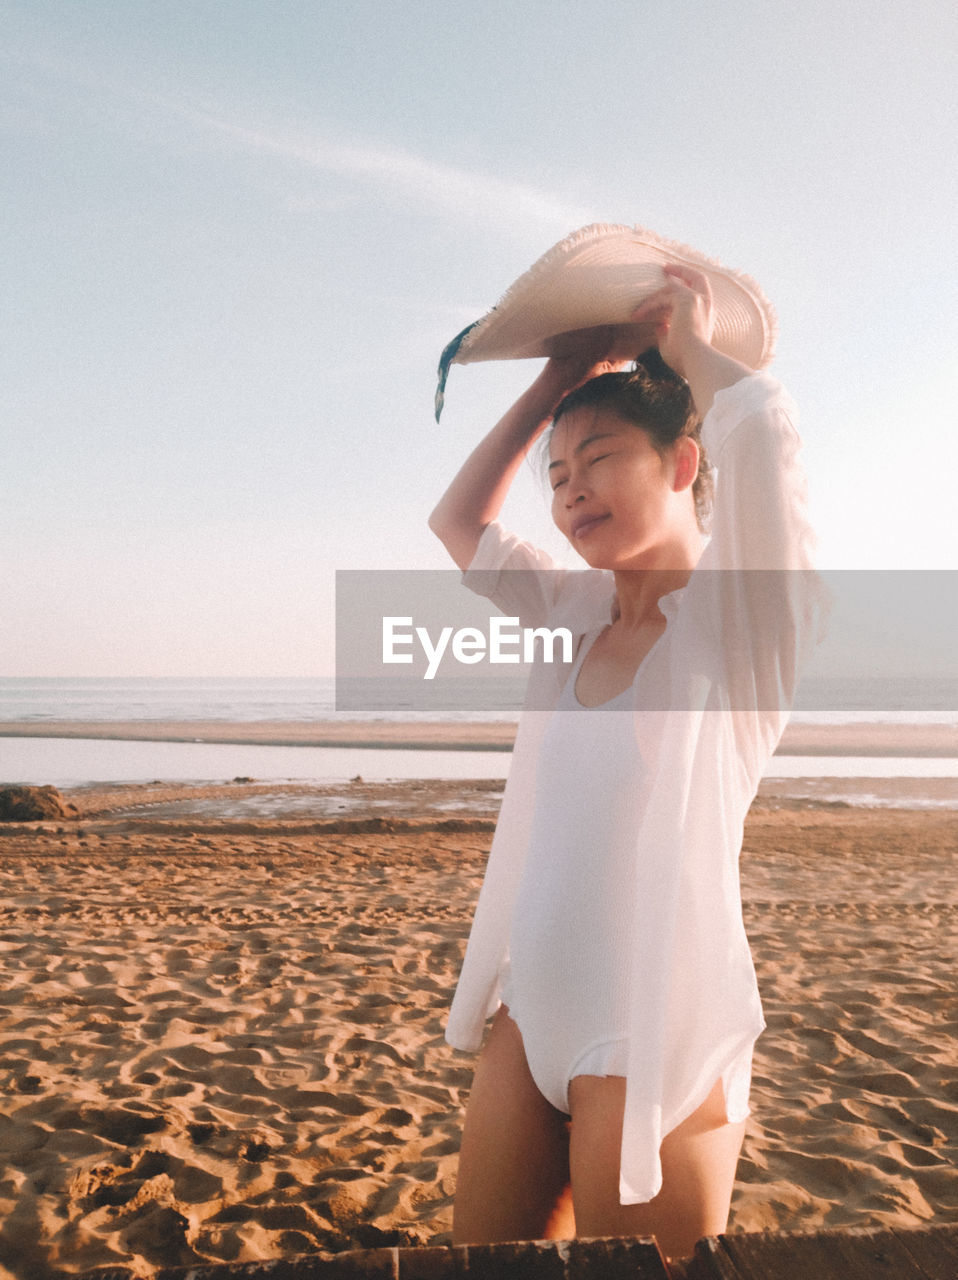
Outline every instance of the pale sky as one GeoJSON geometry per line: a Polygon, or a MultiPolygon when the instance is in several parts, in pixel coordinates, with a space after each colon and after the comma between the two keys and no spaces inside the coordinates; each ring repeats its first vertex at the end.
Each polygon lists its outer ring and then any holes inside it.
{"type": "MultiPolygon", "coordinates": [[[[331,675],[335,569],[446,567],[445,553],[426,527],[426,516],[462,459],[539,369],[536,361],[453,368],[441,427],[431,417],[436,362],[443,346],[558,238],[592,221],[642,224],[755,275],[778,309],[781,333],[774,371],[798,399],[823,568],[956,568],[958,321],[958,8],[952,0],[815,0],[788,5],[758,1],[374,0],[0,0],[0,124],[4,197],[0,498],[0,675],[331,675]]],[[[530,471],[521,478],[504,518],[558,552],[543,493],[530,471]]]]}

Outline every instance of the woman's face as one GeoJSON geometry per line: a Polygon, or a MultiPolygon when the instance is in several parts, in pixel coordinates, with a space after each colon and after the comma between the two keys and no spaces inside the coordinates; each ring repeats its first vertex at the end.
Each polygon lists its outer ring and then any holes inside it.
{"type": "Polygon", "coordinates": [[[553,521],[587,563],[596,568],[617,569],[640,568],[650,564],[656,552],[670,541],[677,512],[675,487],[677,455],[676,449],[663,456],[654,447],[648,434],[611,410],[591,407],[574,410],[563,416],[554,429],[550,443],[549,478],[553,489],[552,508],[553,521]]]}

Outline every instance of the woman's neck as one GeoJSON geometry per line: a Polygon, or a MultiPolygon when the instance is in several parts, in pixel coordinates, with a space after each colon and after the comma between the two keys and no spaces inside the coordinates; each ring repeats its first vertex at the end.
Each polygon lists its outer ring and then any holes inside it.
{"type": "Polygon", "coordinates": [[[614,570],[616,603],[612,620],[625,629],[641,627],[662,617],[657,604],[661,597],[686,585],[703,549],[703,536],[696,530],[694,535],[680,538],[673,543],[655,549],[640,566],[614,570]]]}

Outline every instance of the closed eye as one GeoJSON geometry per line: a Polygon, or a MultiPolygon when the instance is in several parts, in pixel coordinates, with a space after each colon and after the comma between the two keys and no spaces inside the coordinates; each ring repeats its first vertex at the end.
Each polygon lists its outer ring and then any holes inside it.
{"type": "Polygon", "coordinates": [[[590,459],[588,465],[591,466],[614,455],[611,453],[607,453],[605,454],[596,456],[590,459]]]}

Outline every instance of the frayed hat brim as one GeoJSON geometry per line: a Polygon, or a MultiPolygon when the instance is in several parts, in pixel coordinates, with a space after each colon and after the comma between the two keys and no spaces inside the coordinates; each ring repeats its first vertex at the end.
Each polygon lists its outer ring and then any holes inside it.
{"type": "Polygon", "coordinates": [[[668,263],[686,264],[707,274],[714,299],[715,326],[712,341],[715,348],[754,369],[766,367],[773,355],[778,326],[772,306],[754,279],[684,245],[664,238],[644,228],[597,224],[575,231],[552,248],[510,286],[497,304],[449,343],[440,358],[437,418],[441,409],[446,376],[451,365],[502,359],[534,358],[565,354],[574,349],[578,332],[601,326],[620,326],[626,334],[633,311],[667,281],[663,268],[668,263]]]}

